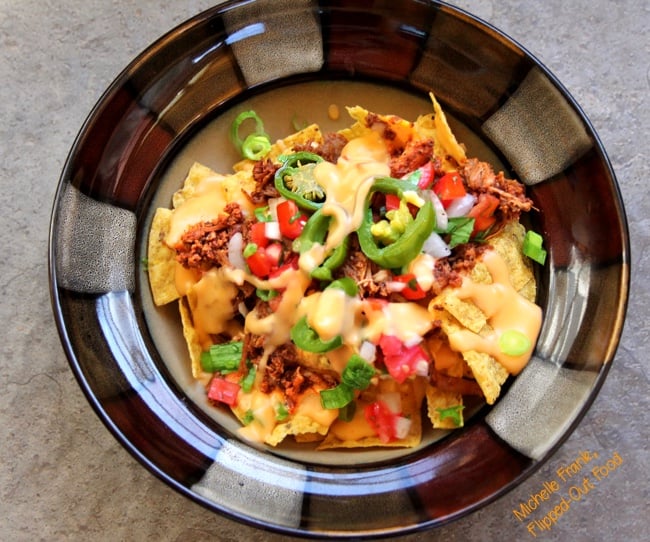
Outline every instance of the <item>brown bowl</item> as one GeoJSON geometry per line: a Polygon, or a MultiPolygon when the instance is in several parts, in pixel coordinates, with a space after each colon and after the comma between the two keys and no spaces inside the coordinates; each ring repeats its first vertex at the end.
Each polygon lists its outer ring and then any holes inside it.
{"type": "MultiPolygon", "coordinates": [[[[526,479],[563,443],[589,408],[606,376],[622,331],[629,285],[629,239],[623,207],[614,174],[597,135],[574,100],[546,68],[504,34],[468,14],[440,3],[411,0],[282,1],[261,0],[221,4],[176,27],[138,56],[112,84],[90,114],[72,148],[60,180],[51,219],[50,276],[53,307],[60,335],[72,368],[91,405],[118,440],[148,469],[174,488],[208,508],[253,525],[292,535],[345,537],[384,536],[437,526],[479,509],[526,479]],[[545,319],[533,360],[493,407],[479,410],[463,430],[446,434],[409,453],[334,462],[314,460],[313,455],[251,448],[196,404],[168,364],[147,303],[148,286],[139,260],[153,202],[171,189],[165,175],[188,147],[213,121],[249,99],[268,99],[306,84],[326,84],[336,88],[353,83],[418,98],[432,91],[480,152],[488,153],[525,183],[539,213],[534,214],[535,229],[543,233],[550,256],[539,277],[539,300],[545,319]]],[[[296,91],[296,108],[303,97],[296,91]]]]}

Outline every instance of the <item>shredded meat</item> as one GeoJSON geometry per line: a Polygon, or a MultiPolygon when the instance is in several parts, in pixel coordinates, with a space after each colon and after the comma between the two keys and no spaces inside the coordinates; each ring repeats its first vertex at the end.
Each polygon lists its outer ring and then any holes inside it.
{"type": "Polygon", "coordinates": [[[238,203],[230,203],[224,208],[224,212],[215,220],[199,223],[191,227],[183,234],[179,243],[174,247],[176,252],[176,260],[185,267],[191,269],[207,270],[213,267],[228,265],[228,243],[234,232],[241,231],[244,216],[238,203]]]}
{"type": "Polygon", "coordinates": [[[316,154],[320,156],[325,160],[332,163],[337,163],[343,148],[348,142],[347,138],[341,134],[333,132],[323,134],[323,141],[318,143],[312,140],[310,140],[302,144],[298,144],[294,146],[294,152],[300,152],[304,151],[316,154]]]}
{"type": "Polygon", "coordinates": [[[461,169],[461,173],[465,179],[470,190],[476,193],[489,193],[499,198],[499,209],[504,221],[518,219],[520,213],[530,211],[533,207],[533,202],[525,195],[525,187],[517,181],[505,178],[503,171],[496,174],[489,163],[482,162],[475,158],[467,159],[461,169]]]}
{"type": "Polygon", "coordinates": [[[448,259],[448,260],[453,270],[457,273],[465,271],[471,271],[483,252],[489,248],[490,245],[474,243],[466,243],[455,248],[455,252],[448,259]]]}
{"type": "Polygon", "coordinates": [[[278,197],[279,193],[275,187],[274,182],[274,177],[277,170],[278,166],[268,159],[263,159],[256,162],[253,167],[253,178],[256,184],[255,190],[249,194],[251,201],[257,204],[264,203],[270,198],[278,197]]]}
{"type": "Polygon", "coordinates": [[[268,394],[277,389],[284,394],[289,412],[294,410],[302,394],[310,388],[321,389],[334,387],[338,383],[335,377],[325,372],[317,372],[307,367],[299,365],[296,349],[293,344],[286,344],[278,347],[270,356],[265,369],[264,376],[260,389],[264,393],[268,394]]]}
{"type": "Polygon", "coordinates": [[[423,166],[432,158],[433,152],[433,142],[430,140],[412,141],[408,142],[403,152],[395,157],[391,158],[390,165],[391,176],[397,178],[401,178],[405,175],[423,166]]]}

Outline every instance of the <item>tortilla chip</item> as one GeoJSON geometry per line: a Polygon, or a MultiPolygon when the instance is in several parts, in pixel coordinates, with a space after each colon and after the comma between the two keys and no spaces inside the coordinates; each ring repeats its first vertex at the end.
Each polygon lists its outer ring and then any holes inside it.
{"type": "Polygon", "coordinates": [[[401,385],[390,379],[380,379],[378,385],[367,389],[358,401],[354,417],[350,422],[338,420],[333,423],[324,441],[318,446],[319,450],[338,448],[400,447],[415,447],[421,442],[422,430],[420,407],[424,393],[419,380],[407,380],[401,385]],[[399,392],[401,398],[402,416],[409,418],[411,422],[408,434],[405,438],[386,443],[380,440],[369,427],[364,416],[364,408],[374,400],[379,393],[399,392]],[[357,433],[356,428],[363,432],[365,436],[354,438],[341,438],[342,435],[357,433]]]}
{"type": "Polygon", "coordinates": [[[323,425],[318,423],[307,416],[303,415],[293,416],[290,421],[276,425],[271,434],[264,441],[271,446],[275,446],[290,435],[301,437],[301,442],[309,441],[308,435],[315,440],[319,440],[328,432],[329,426],[323,425]]]}
{"type": "MultiPolygon", "coordinates": [[[[320,144],[323,140],[323,136],[319,126],[316,124],[311,124],[303,129],[273,143],[269,152],[265,158],[277,163],[279,156],[288,152],[298,145],[306,145],[312,143],[320,144]]],[[[234,171],[239,172],[251,172],[256,162],[254,160],[244,159],[237,163],[233,167],[234,171]]]]}
{"type": "Polygon", "coordinates": [[[434,428],[439,429],[455,429],[464,425],[464,422],[461,409],[460,416],[461,422],[458,426],[453,419],[448,417],[441,417],[440,411],[448,408],[463,404],[462,399],[462,395],[452,392],[447,392],[439,389],[433,386],[427,386],[426,392],[427,402],[427,408],[428,416],[434,428]]]}
{"type": "MultiPolygon", "coordinates": [[[[381,115],[373,113],[373,118],[384,123],[390,128],[391,133],[390,144],[398,148],[402,148],[417,135],[414,130],[413,123],[394,115],[381,115]]],[[[355,106],[346,108],[349,115],[358,122],[349,127],[341,130],[338,132],[349,140],[361,137],[374,130],[367,123],[367,118],[370,112],[359,106],[355,106]]]]}
{"type": "Polygon", "coordinates": [[[501,387],[509,375],[506,369],[492,357],[485,353],[470,350],[462,353],[463,357],[471,369],[474,377],[481,389],[485,397],[487,404],[492,405],[499,396],[501,387]]]}
{"type": "Polygon", "coordinates": [[[457,163],[461,164],[466,161],[466,156],[464,148],[458,142],[449,125],[444,112],[433,94],[429,94],[433,104],[435,117],[434,121],[435,123],[437,139],[448,155],[452,156],[457,163]]]}
{"type": "Polygon", "coordinates": [[[513,287],[516,290],[527,299],[534,302],[536,293],[536,285],[531,262],[522,252],[522,248],[526,230],[519,222],[511,221],[505,225],[499,233],[488,241],[504,260],[508,268],[510,281],[513,287]]]}
{"type": "Polygon", "coordinates": [[[192,322],[191,311],[186,297],[179,300],[179,310],[181,318],[183,333],[189,352],[191,362],[192,374],[195,379],[199,379],[204,375],[201,364],[201,355],[203,350],[200,341],[199,336],[192,322]]]}
{"type": "Polygon", "coordinates": [[[154,303],[159,306],[172,302],[180,297],[175,286],[175,252],[163,242],[169,230],[169,226],[173,210],[158,207],[154,215],[148,239],[147,266],[151,290],[154,303]]]}
{"type": "Polygon", "coordinates": [[[200,183],[209,178],[213,178],[215,182],[221,182],[226,176],[215,172],[210,168],[202,164],[195,162],[191,167],[183,183],[182,188],[174,193],[172,197],[172,202],[173,208],[177,208],[186,200],[192,197],[196,193],[196,188],[200,183]]]}
{"type": "Polygon", "coordinates": [[[301,397],[294,413],[286,421],[278,422],[276,418],[278,406],[284,403],[284,398],[281,392],[277,390],[267,394],[255,388],[252,392],[240,395],[238,403],[230,409],[243,424],[246,417],[252,413],[253,419],[239,431],[244,435],[253,436],[255,440],[262,440],[268,445],[277,446],[288,436],[293,436],[301,442],[316,441],[321,440],[337,417],[338,411],[323,411],[320,406],[320,396],[314,391],[309,391],[301,397]]]}
{"type": "Polygon", "coordinates": [[[487,324],[487,317],[473,302],[459,299],[453,292],[453,290],[448,290],[439,296],[439,302],[461,325],[475,333],[479,333],[487,324]]]}

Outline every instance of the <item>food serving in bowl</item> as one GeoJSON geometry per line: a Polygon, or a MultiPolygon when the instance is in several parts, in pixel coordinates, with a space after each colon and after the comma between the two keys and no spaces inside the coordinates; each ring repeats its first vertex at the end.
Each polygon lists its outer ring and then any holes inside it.
{"type": "MultiPolygon", "coordinates": [[[[525,480],[564,442],[591,404],[608,372],[624,322],[629,272],[627,227],[616,181],[602,146],[582,112],[559,82],[526,51],[489,25],[443,3],[414,0],[369,3],[358,0],[253,0],[218,5],[172,30],[136,58],[108,89],[84,124],[66,162],[54,203],[50,245],[50,280],[55,317],[72,369],[91,404],[114,435],[140,462],[172,487],[211,510],[258,527],[292,535],[345,537],[388,536],[437,526],[473,512],[525,480]],[[466,191],[480,199],[467,174],[471,164],[490,163],[496,177],[522,180],[534,208],[519,221],[543,236],[544,265],[534,264],[535,300],[544,317],[530,358],[520,373],[504,382],[494,403],[474,410],[474,398],[461,393],[464,409],[436,405],[439,421],[463,427],[434,431],[429,420],[422,423],[422,442],[415,447],[322,448],[344,407],[323,411],[334,420],[324,436],[321,426],[295,435],[284,426],[285,438],[272,447],[265,432],[243,439],[249,429],[237,420],[250,418],[244,391],[240,411],[208,404],[205,385],[222,369],[203,371],[200,351],[192,355],[198,379],[192,375],[177,301],[155,307],[144,263],[155,208],[175,215],[174,193],[189,196],[182,184],[189,171],[203,179],[241,177],[237,190],[249,183],[251,163],[232,156],[222,121],[229,126],[240,112],[255,110],[274,141],[289,138],[287,124],[294,115],[317,122],[323,133],[351,130],[349,121],[332,129],[321,113],[331,104],[361,106],[377,119],[399,117],[410,128],[432,113],[429,92],[434,93],[467,156],[465,163],[451,152],[434,152],[442,161],[435,178],[456,170],[466,191]],[[294,444],[308,436],[318,442],[294,444]],[[418,107],[406,107],[415,96],[418,107]],[[273,117],[284,117],[281,129],[273,117]]],[[[454,306],[467,307],[465,284],[442,290],[440,325],[434,327],[433,280],[429,291],[420,268],[376,264],[364,252],[358,229],[349,233],[348,253],[370,259],[371,280],[384,273],[387,295],[365,295],[363,281],[355,281],[357,295],[347,294],[344,266],[331,266],[332,277],[313,277],[303,292],[281,348],[292,345],[291,331],[301,319],[300,336],[320,346],[327,326],[309,319],[309,298],[357,310],[376,297],[378,306],[419,306],[431,328],[396,344],[402,351],[427,347],[428,377],[422,364],[395,364],[397,379],[425,384],[441,391],[456,374],[434,362],[430,342],[453,336],[454,306]]],[[[201,331],[189,295],[180,296],[191,333],[196,333],[201,352],[216,342],[244,349],[248,316],[262,327],[263,308],[286,299],[274,277],[258,278],[247,261],[258,253],[249,237],[265,198],[248,211],[249,227],[242,226],[241,261],[230,270],[243,278],[236,291],[262,288],[239,302],[222,304],[237,322],[232,335],[201,331]]],[[[391,254],[389,236],[402,218],[419,225],[434,202],[435,187],[418,187],[411,171],[387,172],[376,173],[377,193],[367,202],[375,232],[385,229],[389,237],[365,236],[370,256],[391,254]],[[397,205],[386,214],[387,199],[397,205]]],[[[321,392],[340,389],[364,411],[379,382],[398,383],[389,372],[381,342],[382,333],[352,342],[345,327],[340,336],[354,352],[332,370],[332,351],[307,355],[330,364],[325,372],[333,378],[310,399],[320,406],[321,392]],[[374,368],[368,389],[342,376],[352,354],[374,368]]],[[[265,231],[259,245],[280,243],[285,261],[298,258],[297,279],[324,266],[316,254],[334,232],[323,217],[327,196],[319,210],[300,209],[314,229],[307,244],[265,231]]],[[[474,271],[491,267],[499,236],[509,231],[506,226],[485,239],[474,271]]],[[[304,166],[287,162],[293,154],[287,146],[270,157],[277,189],[275,172],[304,166]]],[[[272,355],[263,344],[270,333],[257,328],[263,343],[247,359],[268,370],[272,355]]],[[[216,375],[245,388],[251,367],[237,375],[216,375]]],[[[158,245],[176,268],[175,243],[158,245]]],[[[447,246],[454,245],[453,232],[437,231],[447,246]]],[[[383,321],[403,323],[372,306],[383,321]]],[[[467,380],[480,387],[482,379],[472,370],[467,380]]],[[[338,160],[323,159],[323,168],[338,168],[338,160]]],[[[207,276],[226,272],[223,266],[204,271],[207,276]]],[[[291,188],[292,175],[277,181],[291,188]]],[[[431,409],[422,404],[425,421],[431,409]]]]}
{"type": "Polygon", "coordinates": [[[156,305],[178,301],[193,377],[204,382],[211,403],[230,407],[244,427],[237,432],[246,440],[275,446],[291,434],[300,442],[318,442],[318,449],[382,446],[416,447],[421,441],[421,411],[424,398],[432,428],[451,429],[463,426],[463,396],[479,396],[493,405],[508,374],[518,374],[530,359],[541,325],[541,309],[535,304],[536,286],[531,257],[543,264],[546,256],[539,235],[519,224],[519,215],[533,208],[523,185],[475,158],[467,158],[465,148],[458,143],[439,104],[432,94],[433,111],[411,122],[397,116],[372,113],[358,106],[347,109],[355,124],[338,132],[324,133],[313,124],[273,144],[255,111],[244,111],[232,122],[231,139],[246,159],[234,165],[234,173],[219,174],[198,163],[192,166],[181,189],[173,195],[173,209],[158,208],[149,235],[147,269],[156,305]],[[244,140],[239,132],[247,122],[255,128],[244,140]]]}

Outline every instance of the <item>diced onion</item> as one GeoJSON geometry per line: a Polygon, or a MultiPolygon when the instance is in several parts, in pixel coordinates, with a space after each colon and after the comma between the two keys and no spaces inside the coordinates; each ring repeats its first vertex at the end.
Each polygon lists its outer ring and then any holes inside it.
{"type": "Polygon", "coordinates": [[[268,200],[269,211],[272,221],[278,222],[277,207],[283,200],[284,202],[284,198],[272,198],[268,200]]]}
{"type": "Polygon", "coordinates": [[[236,269],[245,270],[246,264],[243,255],[243,237],[240,232],[236,232],[230,239],[228,245],[228,258],[232,266],[236,269]]]}
{"type": "Polygon", "coordinates": [[[406,283],[397,281],[389,281],[384,284],[389,292],[401,292],[407,285],[406,283]]]}
{"type": "Polygon", "coordinates": [[[383,402],[391,412],[395,414],[399,414],[402,412],[401,397],[400,392],[386,392],[378,394],[377,399],[383,402]]]}
{"type": "Polygon", "coordinates": [[[407,339],[403,341],[403,343],[406,348],[411,348],[421,343],[423,339],[422,338],[421,336],[417,334],[413,334],[412,336],[407,339]]]}
{"type": "Polygon", "coordinates": [[[448,216],[452,218],[457,217],[466,216],[476,203],[476,197],[468,192],[466,195],[459,198],[454,199],[447,208],[446,212],[448,216]]]}
{"type": "Polygon", "coordinates": [[[408,418],[400,416],[400,417],[396,418],[395,423],[395,435],[397,439],[403,439],[407,437],[409,433],[411,426],[412,421],[408,418]]]}
{"type": "Polygon", "coordinates": [[[451,255],[451,250],[442,238],[442,237],[435,232],[433,232],[427,239],[424,244],[422,250],[427,254],[435,258],[442,258],[451,255]]]}
{"type": "Polygon", "coordinates": [[[264,230],[265,236],[269,239],[280,240],[282,237],[280,230],[279,222],[275,221],[264,222],[264,230]]]}
{"type": "Polygon", "coordinates": [[[435,211],[436,219],[436,228],[439,230],[445,230],[448,225],[448,215],[442,203],[436,194],[432,192],[429,192],[433,206],[435,211]]]}
{"type": "Polygon", "coordinates": [[[426,360],[422,359],[423,360],[418,361],[415,368],[415,374],[419,376],[425,376],[425,377],[429,375],[429,364],[426,360]]]}
{"type": "Polygon", "coordinates": [[[245,317],[248,313],[249,311],[245,304],[245,303],[242,302],[238,304],[238,310],[239,314],[245,317]]]}
{"type": "Polygon", "coordinates": [[[368,341],[363,341],[359,349],[359,354],[363,359],[369,363],[374,363],[376,356],[376,345],[368,341]]]}

